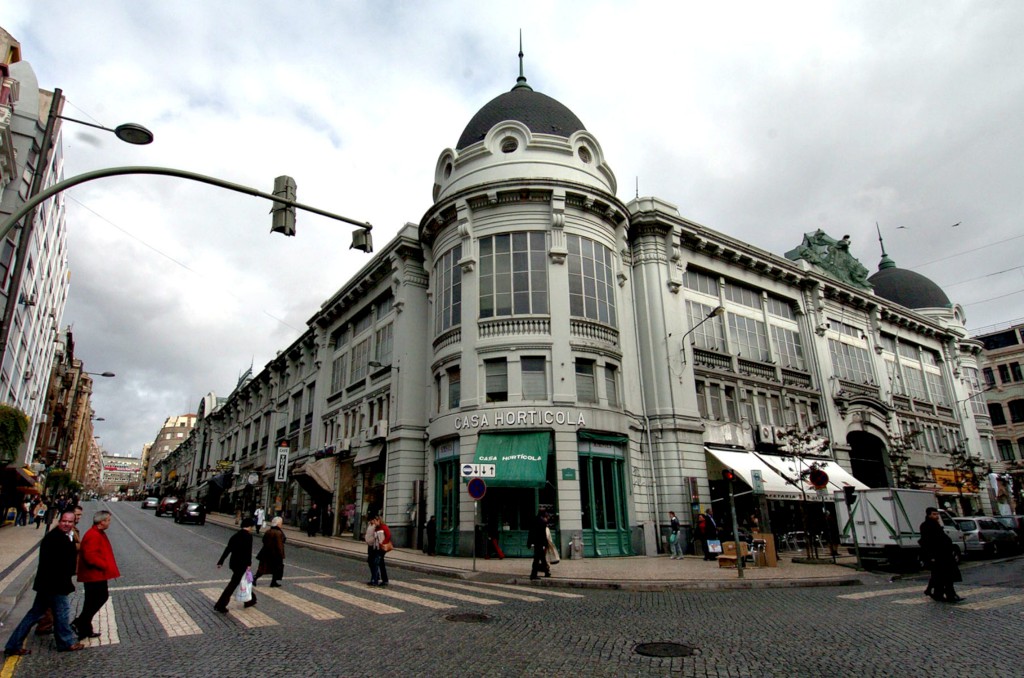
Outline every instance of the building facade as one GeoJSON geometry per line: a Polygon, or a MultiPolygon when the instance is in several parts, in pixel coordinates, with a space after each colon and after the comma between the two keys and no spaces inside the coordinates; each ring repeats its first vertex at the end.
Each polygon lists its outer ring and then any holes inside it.
{"type": "MultiPolygon", "coordinates": [[[[27,224],[10,231],[0,243],[0,307],[3,311],[0,327],[0,400],[27,413],[31,421],[23,464],[30,461],[43,420],[43,410],[57,338],[61,324],[69,287],[64,197],[59,194],[38,207],[27,224]]],[[[0,148],[0,220],[4,220],[22,205],[26,199],[64,178],[59,119],[50,117],[50,112],[61,109],[62,101],[53,102],[54,93],[39,89],[36,77],[29,63],[21,60],[20,44],[0,28],[0,148]]]]}
{"type": "Polygon", "coordinates": [[[150,447],[146,465],[141,470],[143,486],[149,491],[169,483],[168,490],[176,493],[185,486],[191,467],[191,459],[186,468],[167,463],[168,458],[172,456],[181,443],[187,439],[196,421],[196,414],[182,414],[167,418],[150,447]]]}
{"type": "Polygon", "coordinates": [[[141,480],[141,459],[133,457],[127,457],[115,455],[103,454],[101,462],[100,489],[102,493],[130,492],[138,488],[141,480]]]}
{"type": "Polygon", "coordinates": [[[552,515],[555,538],[564,549],[575,538],[588,558],[658,552],[674,510],[687,526],[709,506],[720,519],[729,511],[722,471],[729,468],[747,485],[764,484],[765,503],[746,498],[736,507],[741,524],[757,513],[761,526],[794,531],[806,505],[824,522],[832,493],[846,486],[927,486],[956,512],[990,511],[989,499],[967,471],[992,455],[982,441],[993,433],[978,379],[982,344],[966,336],[964,311],[931,282],[898,268],[885,254],[874,276],[849,253],[849,239],[794,230],[794,250],[780,257],[688,220],[670,203],[652,196],[620,201],[616,180],[597,138],[562,103],[533,90],[522,75],[513,89],[488,102],[469,122],[455,146],[442,151],[433,172],[433,203],[417,224],[408,224],[309,319],[305,333],[223,400],[203,399],[196,425],[176,464],[193,470],[186,491],[217,505],[248,509],[260,504],[298,523],[314,505],[334,508],[330,529],[359,536],[365,516],[381,511],[398,545],[419,546],[427,517],[436,516],[438,553],[470,556],[483,536],[498,539],[506,554],[526,556],[526,532],[540,508],[552,515]],[[486,472],[486,494],[478,501],[467,494],[465,474],[486,472]]]}
{"type": "Polygon", "coordinates": [[[1024,507],[1024,401],[1024,375],[1021,367],[1024,363],[1024,322],[1019,320],[1005,325],[981,330],[973,337],[984,345],[981,363],[987,409],[991,421],[995,442],[995,451],[987,478],[987,485],[997,512],[1006,515],[1019,514],[1024,507]]]}

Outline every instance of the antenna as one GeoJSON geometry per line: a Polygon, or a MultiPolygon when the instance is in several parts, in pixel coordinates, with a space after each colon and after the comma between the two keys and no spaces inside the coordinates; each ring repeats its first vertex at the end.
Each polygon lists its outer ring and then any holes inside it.
{"type": "Polygon", "coordinates": [[[637,200],[639,197],[639,180],[638,175],[635,179],[635,185],[636,183],[635,192],[636,192],[635,197],[637,200]]]}

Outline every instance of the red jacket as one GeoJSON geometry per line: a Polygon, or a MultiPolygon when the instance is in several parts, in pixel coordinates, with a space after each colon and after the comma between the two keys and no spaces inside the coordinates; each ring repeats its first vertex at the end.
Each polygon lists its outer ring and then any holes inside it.
{"type": "Polygon", "coordinates": [[[82,539],[78,562],[77,577],[78,581],[83,583],[103,581],[116,578],[120,576],[109,539],[105,533],[94,526],[87,531],[82,539]]]}

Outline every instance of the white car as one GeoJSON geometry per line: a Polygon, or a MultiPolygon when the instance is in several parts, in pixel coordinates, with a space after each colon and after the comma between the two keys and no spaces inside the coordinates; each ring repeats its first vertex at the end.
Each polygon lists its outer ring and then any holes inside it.
{"type": "Polygon", "coordinates": [[[143,509],[157,509],[159,502],[159,498],[155,497],[148,497],[142,502],[141,507],[143,509]]]}

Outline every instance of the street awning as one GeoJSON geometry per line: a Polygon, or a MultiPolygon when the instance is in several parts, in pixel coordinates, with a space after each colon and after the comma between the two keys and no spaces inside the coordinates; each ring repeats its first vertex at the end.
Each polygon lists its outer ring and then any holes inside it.
{"type": "MultiPolygon", "coordinates": [[[[765,455],[739,450],[725,450],[714,448],[705,448],[716,464],[709,464],[709,477],[718,478],[723,468],[730,468],[748,485],[753,487],[751,471],[758,470],[761,474],[766,498],[774,500],[821,501],[818,492],[807,479],[801,479],[801,472],[809,467],[811,461],[773,455],[765,455]]],[[[833,461],[815,459],[814,461],[829,477],[826,501],[833,501],[833,491],[841,491],[843,487],[849,485],[859,489],[869,489],[866,485],[855,478],[833,461]]]]}
{"type": "Polygon", "coordinates": [[[474,461],[477,464],[493,464],[497,467],[495,477],[486,479],[487,485],[497,487],[540,488],[544,486],[547,476],[547,460],[550,443],[550,432],[531,432],[529,433],[488,433],[479,435],[474,461]]]}
{"type": "Polygon", "coordinates": [[[226,489],[231,484],[231,472],[214,475],[210,480],[210,484],[222,490],[226,489]]]}
{"type": "Polygon", "coordinates": [[[318,460],[309,461],[302,466],[292,471],[292,476],[302,487],[308,491],[306,483],[312,483],[320,492],[333,493],[336,470],[336,457],[331,457],[318,460]]]}
{"type": "Polygon", "coordinates": [[[378,460],[384,449],[384,444],[375,444],[368,447],[362,447],[353,460],[353,466],[356,467],[375,462],[378,460]]]}

